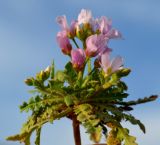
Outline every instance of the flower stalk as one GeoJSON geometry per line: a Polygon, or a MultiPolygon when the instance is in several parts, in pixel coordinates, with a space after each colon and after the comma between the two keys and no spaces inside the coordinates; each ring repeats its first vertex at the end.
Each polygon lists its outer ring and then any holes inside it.
{"type": "Polygon", "coordinates": [[[73,116],[72,121],[73,131],[74,137],[75,145],[81,145],[81,141],[80,128],[80,124],[76,117],[77,116],[73,116]]]}
{"type": "Polygon", "coordinates": [[[88,75],[90,73],[92,69],[91,64],[91,59],[89,58],[87,63],[88,67],[88,75]]]}
{"type": "Polygon", "coordinates": [[[72,38],[72,40],[76,46],[78,49],[79,47],[75,39],[76,38],[72,38]]]}

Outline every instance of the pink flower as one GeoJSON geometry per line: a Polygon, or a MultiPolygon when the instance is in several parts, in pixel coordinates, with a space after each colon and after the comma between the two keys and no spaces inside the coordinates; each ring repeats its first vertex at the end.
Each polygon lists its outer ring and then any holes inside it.
{"type": "Polygon", "coordinates": [[[111,29],[105,36],[110,39],[115,39],[122,38],[122,34],[117,30],[115,29],[111,29]]]}
{"type": "Polygon", "coordinates": [[[56,19],[57,22],[61,27],[63,31],[67,31],[66,32],[70,37],[74,37],[76,32],[77,21],[72,21],[70,27],[69,26],[65,15],[61,16],[58,16],[56,19]]]}
{"type": "Polygon", "coordinates": [[[79,26],[81,24],[91,23],[90,22],[92,19],[92,14],[90,10],[88,10],[82,9],[79,15],[78,16],[78,22],[79,26]]]}
{"type": "Polygon", "coordinates": [[[109,53],[112,52],[112,49],[107,46],[105,46],[103,50],[98,54],[98,57],[101,57],[103,55],[101,54],[107,53],[111,54],[109,53]]]}
{"type": "Polygon", "coordinates": [[[78,71],[81,71],[84,67],[84,65],[86,57],[83,49],[77,48],[79,49],[73,50],[71,52],[71,60],[73,67],[74,68],[78,71]]]}
{"type": "Polygon", "coordinates": [[[64,54],[69,55],[70,55],[72,48],[72,47],[67,36],[66,31],[61,31],[57,33],[57,41],[59,45],[59,46],[64,54]]]}
{"type": "Polygon", "coordinates": [[[58,16],[56,19],[57,23],[61,26],[62,30],[68,31],[69,29],[69,28],[66,17],[65,15],[61,16],[58,16]]]}
{"type": "Polygon", "coordinates": [[[110,56],[109,58],[110,53],[107,51],[103,53],[101,57],[101,66],[103,70],[106,74],[110,74],[113,73],[118,70],[122,69],[123,61],[122,57],[118,56],[114,59],[111,61],[110,60],[110,56]]]}
{"type": "Polygon", "coordinates": [[[74,37],[76,34],[77,21],[73,20],[71,23],[69,30],[69,33],[70,37],[74,37]]]}
{"type": "Polygon", "coordinates": [[[92,35],[87,38],[86,43],[86,48],[85,53],[86,51],[86,56],[91,57],[93,57],[97,55],[102,51],[103,51],[104,48],[105,50],[107,40],[104,35],[100,34],[101,35],[94,34],[96,35],[92,35]]]}
{"type": "Polygon", "coordinates": [[[101,58],[102,54],[106,53],[110,54],[111,51],[112,53],[112,49],[107,46],[98,54],[98,56],[95,60],[95,62],[94,62],[96,66],[100,66],[101,64],[101,58]]]}
{"type": "Polygon", "coordinates": [[[103,34],[109,39],[122,38],[122,37],[121,33],[117,30],[112,28],[112,21],[104,16],[102,17],[98,20],[99,25],[99,29],[102,34],[103,34]]]}
{"type": "Polygon", "coordinates": [[[103,16],[98,20],[99,22],[99,29],[102,34],[106,34],[110,31],[112,27],[112,23],[111,19],[109,19],[104,16],[103,16]]]}

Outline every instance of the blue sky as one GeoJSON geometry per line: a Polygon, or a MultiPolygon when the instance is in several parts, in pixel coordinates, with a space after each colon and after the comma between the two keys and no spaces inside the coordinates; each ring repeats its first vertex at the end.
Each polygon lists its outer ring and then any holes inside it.
{"type": "MultiPolygon", "coordinates": [[[[56,16],[65,14],[69,21],[76,18],[81,9],[84,8],[92,10],[94,17],[97,17],[103,15],[107,16],[113,20],[113,26],[119,29],[122,33],[125,39],[126,40],[119,41],[115,40],[110,42],[110,47],[113,48],[113,55],[120,55],[124,57],[125,62],[125,66],[132,69],[131,75],[125,79],[129,87],[130,99],[134,99],[160,93],[160,43],[160,8],[159,10],[160,0],[136,0],[132,1],[124,0],[61,0],[56,1],[50,0],[0,0],[0,81],[0,113],[1,117],[0,122],[0,145],[18,145],[18,143],[6,142],[5,137],[19,132],[22,124],[27,119],[27,114],[24,113],[20,114],[18,107],[24,100],[28,100],[31,95],[27,92],[30,88],[25,86],[23,82],[24,79],[29,76],[34,76],[37,72],[51,64],[51,62],[54,58],[57,69],[62,69],[68,59],[61,54],[55,39],[56,34],[60,29],[55,20],[56,16]]],[[[131,128],[131,134],[135,135],[140,145],[159,145],[160,129],[160,125],[158,124],[160,120],[160,112],[159,105],[160,101],[158,101],[136,107],[133,114],[145,124],[147,129],[147,134],[142,134],[138,127],[125,124],[125,126],[131,128]]],[[[74,145],[72,134],[71,122],[66,119],[61,119],[63,120],[57,121],[52,125],[45,125],[42,134],[42,145],[74,145]]],[[[84,145],[90,143],[90,142],[82,127],[82,141],[84,145]]]]}

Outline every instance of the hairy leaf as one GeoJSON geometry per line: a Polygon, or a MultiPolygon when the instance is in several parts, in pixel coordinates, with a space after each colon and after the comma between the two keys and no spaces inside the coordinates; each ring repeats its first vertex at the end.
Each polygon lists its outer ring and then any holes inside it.
{"type": "Polygon", "coordinates": [[[136,138],[132,136],[129,135],[129,130],[125,128],[119,128],[121,127],[117,128],[118,129],[117,134],[117,138],[121,140],[122,141],[124,141],[124,145],[139,145],[135,142],[136,140],[136,138]]]}
{"type": "Polygon", "coordinates": [[[36,129],[36,136],[35,145],[40,145],[40,140],[41,128],[37,128],[39,129],[36,129]]]}

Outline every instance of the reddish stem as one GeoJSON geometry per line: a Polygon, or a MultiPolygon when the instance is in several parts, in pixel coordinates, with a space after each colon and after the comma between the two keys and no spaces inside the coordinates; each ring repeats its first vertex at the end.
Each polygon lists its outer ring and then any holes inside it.
{"type": "Polygon", "coordinates": [[[72,120],[73,122],[72,121],[73,125],[72,123],[73,127],[73,131],[74,135],[75,145],[81,145],[81,139],[80,130],[80,126],[79,122],[76,117],[77,116],[73,116],[72,120]]]}

